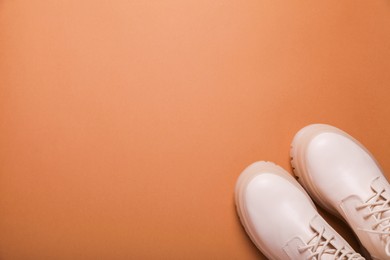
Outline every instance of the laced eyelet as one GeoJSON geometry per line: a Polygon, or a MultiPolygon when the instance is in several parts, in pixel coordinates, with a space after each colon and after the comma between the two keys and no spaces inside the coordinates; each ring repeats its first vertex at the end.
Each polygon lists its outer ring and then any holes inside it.
{"type": "Polygon", "coordinates": [[[358,211],[359,211],[364,208],[364,205],[358,205],[360,206],[355,206],[355,210],[358,211]]]}
{"type": "Polygon", "coordinates": [[[370,213],[366,214],[365,213],[362,217],[364,218],[362,219],[366,219],[365,220],[372,216],[372,214],[370,213]]]}
{"type": "Polygon", "coordinates": [[[325,228],[322,228],[322,230],[313,235],[309,240],[305,246],[298,246],[297,249],[300,254],[306,251],[309,251],[306,260],[313,260],[321,259],[323,255],[332,255],[335,259],[339,259],[348,258],[348,260],[354,259],[359,260],[363,259],[360,254],[357,253],[344,246],[340,247],[336,247],[331,241],[336,238],[335,234],[328,237],[325,234],[325,228]]]}
{"type": "Polygon", "coordinates": [[[378,235],[381,241],[387,241],[385,249],[387,255],[390,256],[390,217],[383,213],[390,212],[390,199],[383,195],[386,189],[383,189],[379,191],[374,191],[375,193],[360,205],[355,206],[356,211],[363,209],[367,209],[363,213],[362,211],[361,217],[365,220],[371,217],[372,223],[369,228],[358,228],[359,230],[378,235]]]}

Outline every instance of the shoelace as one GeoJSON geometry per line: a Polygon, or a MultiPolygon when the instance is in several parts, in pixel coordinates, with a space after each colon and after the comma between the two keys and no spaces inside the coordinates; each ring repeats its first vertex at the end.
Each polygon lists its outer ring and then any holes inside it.
{"type": "Polygon", "coordinates": [[[333,259],[338,260],[345,260],[343,259],[352,260],[364,260],[364,258],[359,254],[349,249],[344,246],[340,248],[335,248],[330,242],[336,237],[332,236],[326,239],[324,236],[325,228],[322,228],[321,232],[314,234],[309,240],[306,246],[299,247],[298,249],[300,253],[302,253],[307,250],[311,250],[312,253],[308,256],[307,260],[314,259],[320,259],[324,254],[328,254],[333,255],[333,259]]]}
{"type": "Polygon", "coordinates": [[[375,224],[371,226],[371,229],[359,229],[371,233],[379,234],[386,242],[385,250],[387,255],[390,256],[390,216],[385,218],[382,214],[390,210],[390,199],[386,199],[381,195],[386,191],[383,189],[379,192],[378,192],[371,197],[364,203],[356,208],[358,210],[368,207],[370,211],[370,213],[364,215],[363,218],[368,218],[374,216],[376,220],[375,224]]]}

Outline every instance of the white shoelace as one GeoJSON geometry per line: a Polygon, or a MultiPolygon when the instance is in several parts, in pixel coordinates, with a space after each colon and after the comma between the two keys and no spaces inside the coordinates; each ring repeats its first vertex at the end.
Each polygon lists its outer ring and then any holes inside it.
{"type": "Polygon", "coordinates": [[[370,213],[364,215],[363,218],[368,218],[374,216],[376,220],[375,224],[371,226],[371,229],[360,229],[360,230],[380,235],[382,239],[386,240],[386,245],[385,250],[387,255],[390,256],[390,216],[388,217],[383,216],[385,212],[390,211],[390,199],[386,199],[381,195],[386,191],[383,189],[371,197],[364,203],[356,208],[358,210],[368,207],[370,213]]]}
{"type": "Polygon", "coordinates": [[[333,259],[338,260],[364,260],[364,258],[359,254],[343,246],[337,249],[330,242],[336,237],[332,236],[326,239],[324,236],[325,228],[322,228],[321,232],[314,234],[309,240],[306,246],[300,247],[298,249],[300,253],[302,253],[307,250],[311,250],[312,253],[310,255],[307,259],[320,259],[325,254],[333,255],[333,259]]]}

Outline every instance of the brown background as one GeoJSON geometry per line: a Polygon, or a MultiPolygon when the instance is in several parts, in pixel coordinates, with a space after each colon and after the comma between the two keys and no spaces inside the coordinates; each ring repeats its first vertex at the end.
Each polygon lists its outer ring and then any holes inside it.
{"type": "MultiPolygon", "coordinates": [[[[257,160],[274,161],[290,171],[288,151],[291,138],[300,128],[311,123],[328,123],[342,128],[360,140],[372,151],[385,170],[390,171],[390,107],[390,2],[384,0],[372,1],[293,1],[233,0],[217,1],[189,0],[146,1],[38,0],[32,1],[0,0],[0,259],[254,259],[262,257],[247,237],[240,225],[234,210],[233,193],[236,178],[247,165],[257,160]]],[[[350,232],[336,220],[331,220],[354,245],[350,232]]]]}

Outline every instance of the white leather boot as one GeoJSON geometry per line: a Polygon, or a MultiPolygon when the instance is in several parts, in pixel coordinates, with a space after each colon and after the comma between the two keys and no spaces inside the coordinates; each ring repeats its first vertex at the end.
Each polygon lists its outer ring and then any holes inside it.
{"type": "Polygon", "coordinates": [[[384,176],[380,167],[370,153],[356,140],[344,132],[334,127],[327,125],[316,124],[307,126],[298,132],[293,141],[291,150],[292,164],[295,174],[300,182],[316,202],[329,211],[345,220],[354,231],[363,245],[374,259],[390,259],[390,185],[384,176]]]}
{"type": "Polygon", "coordinates": [[[280,167],[268,162],[256,162],[245,169],[237,181],[235,195],[237,210],[241,221],[249,236],[255,244],[264,254],[267,258],[280,260],[285,259],[297,260],[302,259],[365,259],[351,249],[348,244],[318,213],[309,196],[293,177],[280,167]]]}

